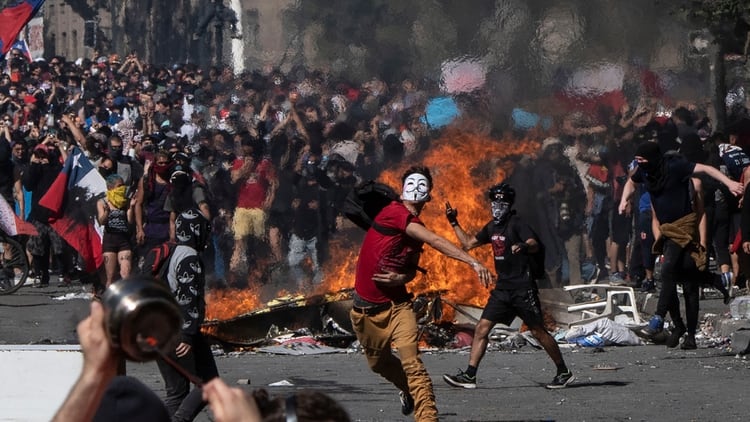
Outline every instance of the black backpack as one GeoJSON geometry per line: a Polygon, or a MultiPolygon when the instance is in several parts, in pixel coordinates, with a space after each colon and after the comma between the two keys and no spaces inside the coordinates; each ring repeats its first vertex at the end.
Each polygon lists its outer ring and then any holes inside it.
{"type": "MultiPolygon", "coordinates": [[[[399,201],[399,196],[394,189],[385,184],[370,180],[354,187],[348,194],[344,202],[343,208],[342,212],[346,217],[362,229],[367,230],[371,227],[378,232],[387,236],[393,236],[402,232],[399,229],[384,227],[373,221],[379,212],[393,201],[399,201]]],[[[425,274],[428,272],[423,267],[416,266],[416,270],[425,274]]]]}
{"type": "Polygon", "coordinates": [[[545,270],[545,247],[537,235],[536,240],[539,246],[538,251],[529,255],[529,271],[532,279],[536,281],[545,279],[547,278],[547,274],[545,270]]]}
{"type": "MultiPolygon", "coordinates": [[[[545,247],[536,231],[532,228],[531,230],[538,244],[538,248],[537,252],[531,253],[528,254],[529,275],[532,280],[536,281],[547,279],[547,274],[545,270],[545,247]]],[[[515,230],[515,227],[510,226],[516,224],[515,217],[511,217],[511,219],[504,230],[515,230]]]]}
{"type": "Polygon", "coordinates": [[[159,280],[166,280],[166,273],[169,267],[167,264],[175,249],[177,243],[167,241],[150,249],[146,254],[144,258],[142,270],[144,274],[157,278],[159,280]]]}
{"type": "Polygon", "coordinates": [[[382,227],[373,221],[379,212],[393,201],[400,198],[393,188],[385,184],[370,180],[356,186],[348,193],[343,205],[342,212],[347,218],[361,228],[367,230],[372,227],[379,232],[386,235],[395,235],[399,230],[382,227]]]}

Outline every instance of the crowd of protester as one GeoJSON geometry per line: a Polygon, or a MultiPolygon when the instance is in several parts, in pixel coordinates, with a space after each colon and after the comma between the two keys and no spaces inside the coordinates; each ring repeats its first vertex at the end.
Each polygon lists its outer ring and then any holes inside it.
{"type": "MultiPolygon", "coordinates": [[[[534,186],[528,194],[526,206],[536,218],[532,225],[538,229],[545,247],[546,269],[553,286],[595,281],[617,284],[629,284],[647,291],[654,291],[659,258],[652,250],[655,232],[652,222],[651,195],[643,184],[636,186],[634,195],[622,196],[625,187],[638,165],[635,159],[638,147],[647,142],[656,143],[664,156],[679,154],[689,161],[714,167],[733,180],[747,185],[750,180],[743,175],[749,171],[747,113],[743,106],[732,109],[725,132],[714,131],[705,110],[693,104],[677,104],[668,112],[660,112],[659,108],[643,99],[633,111],[625,104],[618,112],[601,107],[598,121],[573,114],[565,118],[558,136],[546,138],[542,143],[537,161],[522,167],[511,177],[518,180],[529,177],[534,186]]],[[[742,196],[733,195],[727,187],[710,177],[701,177],[702,184],[691,184],[693,202],[698,194],[702,195],[707,237],[701,241],[722,277],[724,287],[735,292],[745,284],[744,253],[739,245],[743,238],[740,233],[742,196]]]]}
{"type": "MultiPolygon", "coordinates": [[[[50,265],[60,273],[63,285],[75,278],[76,254],[47,224],[48,213],[37,204],[61,169],[62,159],[74,145],[82,149],[107,182],[107,197],[98,205],[97,220],[104,228],[105,284],[139,269],[148,250],[175,237],[175,217],[189,208],[199,208],[211,223],[211,238],[204,258],[211,283],[243,288],[251,274],[286,270],[304,290],[321,281],[330,237],[342,224],[341,205],[351,187],[363,180],[376,178],[382,169],[427,149],[437,132],[422,120],[428,99],[441,94],[438,86],[411,79],[388,83],[378,78],[353,82],[325,71],[296,67],[286,73],[274,68],[235,75],[229,67],[202,68],[193,64],[160,66],[143,63],[135,54],[100,56],[72,61],[60,56],[32,62],[14,49],[2,64],[0,78],[0,192],[40,233],[26,242],[39,287],[49,284],[50,265]]],[[[705,110],[693,104],[673,104],[669,113],[645,95],[631,109],[627,104],[617,110],[601,106],[595,114],[570,113],[557,119],[536,156],[521,158],[509,179],[520,188],[516,203],[537,230],[545,248],[547,273],[553,286],[594,281],[631,284],[649,291],[655,287],[656,257],[650,251],[651,233],[648,194],[619,204],[638,144],[656,139],[663,150],[681,152],[691,160],[715,166],[739,181],[747,168],[745,110],[734,110],[726,133],[715,132],[705,110]]],[[[728,287],[744,283],[738,261],[741,202],[725,192],[719,184],[708,181],[703,186],[712,239],[708,246],[728,287]]]]}
{"type": "Polygon", "coordinates": [[[357,85],[321,71],[298,69],[285,75],[277,69],[234,75],[229,67],[201,68],[191,64],[163,67],[144,64],[132,53],[122,60],[116,54],[72,61],[57,56],[46,60],[29,61],[17,50],[12,50],[2,68],[7,69],[0,77],[0,138],[3,148],[2,195],[40,232],[27,243],[39,287],[49,285],[50,264],[67,286],[75,276],[76,254],[48,225],[49,212],[38,204],[59,171],[70,148],[78,145],[107,181],[107,196],[97,206],[97,220],[104,228],[103,244],[107,284],[141,267],[144,255],[153,247],[174,238],[174,218],[186,209],[197,206],[213,225],[209,250],[204,255],[212,280],[241,288],[254,269],[286,270],[298,280],[301,288],[321,281],[329,234],[336,230],[340,206],[350,188],[364,178],[375,178],[386,163],[397,161],[422,149],[429,131],[419,121],[427,95],[408,79],[393,88],[377,78],[357,85]]]}

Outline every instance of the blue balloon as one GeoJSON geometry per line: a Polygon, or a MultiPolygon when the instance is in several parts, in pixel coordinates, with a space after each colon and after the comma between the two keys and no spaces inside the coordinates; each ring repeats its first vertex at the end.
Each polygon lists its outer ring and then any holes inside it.
{"type": "Polygon", "coordinates": [[[514,108],[511,113],[511,117],[513,121],[513,125],[514,129],[527,130],[531,129],[541,124],[541,127],[546,130],[551,126],[552,122],[551,117],[542,117],[537,114],[518,108],[514,108]]]}
{"type": "Polygon", "coordinates": [[[425,114],[421,119],[422,122],[433,128],[438,128],[443,127],[451,123],[456,117],[460,115],[460,112],[454,99],[450,97],[437,97],[430,100],[427,104],[425,110],[425,114]]]}

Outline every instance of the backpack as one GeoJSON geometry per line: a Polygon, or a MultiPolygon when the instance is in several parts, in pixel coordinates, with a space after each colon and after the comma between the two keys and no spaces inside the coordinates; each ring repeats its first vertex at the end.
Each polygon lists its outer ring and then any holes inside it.
{"type": "MultiPolygon", "coordinates": [[[[536,231],[532,228],[531,230],[538,245],[538,249],[536,252],[528,254],[529,259],[528,261],[530,278],[534,281],[543,280],[547,278],[547,274],[545,268],[545,247],[536,231]]],[[[509,229],[516,230],[509,225],[515,224],[515,220],[512,216],[512,218],[505,230],[509,229]]]]}
{"type": "Polygon", "coordinates": [[[389,186],[385,184],[370,180],[354,187],[347,195],[343,205],[342,212],[347,218],[361,228],[367,230],[372,227],[379,232],[385,235],[395,235],[399,230],[382,227],[373,221],[379,212],[393,201],[399,199],[399,195],[389,186]]]}
{"type": "Polygon", "coordinates": [[[167,264],[173,253],[176,246],[174,242],[167,241],[150,249],[146,254],[144,258],[143,269],[144,274],[150,275],[160,280],[165,280],[167,271],[169,266],[167,264]]]}
{"type": "MultiPolygon", "coordinates": [[[[385,184],[370,180],[354,187],[348,194],[344,202],[342,212],[348,219],[364,230],[369,230],[371,227],[378,232],[387,236],[393,236],[402,232],[399,229],[384,227],[373,221],[381,210],[395,200],[399,201],[399,196],[394,189],[385,184]]],[[[416,265],[416,270],[424,274],[428,272],[423,268],[416,265]]]]}
{"type": "Polygon", "coordinates": [[[529,255],[529,272],[531,277],[534,281],[546,279],[547,275],[545,268],[545,249],[544,245],[541,241],[538,236],[535,236],[539,247],[538,251],[529,255]]]}

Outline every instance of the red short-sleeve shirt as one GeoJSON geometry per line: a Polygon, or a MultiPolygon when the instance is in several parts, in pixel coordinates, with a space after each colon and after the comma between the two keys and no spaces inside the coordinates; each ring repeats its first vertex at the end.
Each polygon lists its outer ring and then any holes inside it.
{"type": "Polygon", "coordinates": [[[378,215],[375,220],[381,227],[398,229],[399,233],[392,235],[385,235],[372,228],[368,230],[360,250],[356,273],[355,289],[358,295],[367,301],[377,303],[392,301],[400,302],[409,298],[405,285],[388,287],[378,284],[372,280],[372,276],[377,273],[387,272],[406,273],[414,271],[418,263],[423,243],[408,236],[405,232],[407,226],[411,223],[423,224],[420,220],[409,211],[402,203],[394,201],[383,209],[378,215]]]}

